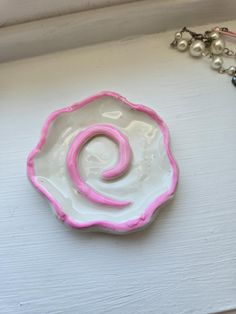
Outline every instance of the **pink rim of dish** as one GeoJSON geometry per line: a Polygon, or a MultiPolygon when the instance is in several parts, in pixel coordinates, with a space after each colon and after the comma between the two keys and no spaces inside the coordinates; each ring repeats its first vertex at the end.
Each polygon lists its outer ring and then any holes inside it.
{"type": "Polygon", "coordinates": [[[71,227],[79,229],[96,228],[108,230],[120,233],[125,233],[134,231],[143,227],[151,222],[153,215],[157,213],[159,207],[171,198],[174,194],[177,187],[178,179],[178,167],[170,149],[170,138],[167,126],[161,118],[157,114],[155,111],[143,105],[134,104],[130,102],[124,97],[117,93],[109,91],[103,91],[72,105],[53,112],[48,118],[43,126],[39,142],[29,155],[27,161],[27,174],[31,182],[39,192],[45,196],[51,204],[58,218],[71,227]],[[115,223],[103,220],[98,220],[87,222],[79,222],[68,215],[64,212],[62,207],[58,202],[39,182],[35,173],[34,163],[34,159],[41,150],[45,143],[50,126],[59,115],[63,113],[75,111],[96,100],[103,97],[111,97],[117,99],[131,108],[131,109],[143,112],[153,119],[157,124],[163,135],[164,145],[173,171],[172,182],[168,190],[155,199],[150,204],[138,218],[119,223],[115,223]]]}

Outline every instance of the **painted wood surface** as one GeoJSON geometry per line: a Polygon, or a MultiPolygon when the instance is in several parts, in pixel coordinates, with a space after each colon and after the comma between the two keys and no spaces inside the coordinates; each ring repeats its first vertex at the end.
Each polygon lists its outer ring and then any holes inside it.
{"type": "Polygon", "coordinates": [[[213,0],[209,1],[203,0],[146,0],[109,7],[97,10],[93,10],[36,21],[8,27],[3,27],[0,31],[0,62],[39,55],[102,42],[132,37],[174,29],[178,27],[183,27],[183,23],[186,25],[200,25],[235,19],[236,5],[236,1],[228,0],[213,0]]]}
{"type": "Polygon", "coordinates": [[[52,17],[59,16],[72,13],[95,9],[102,8],[109,6],[138,1],[139,0],[73,0],[20,0],[22,1],[14,0],[0,0],[0,26],[6,26],[29,22],[30,21],[52,17]]]}
{"type": "MultiPolygon", "coordinates": [[[[102,44],[0,65],[0,123],[1,127],[0,182],[1,217],[0,240],[0,313],[9,314],[17,313],[32,314],[122,313],[195,314],[217,313],[236,308],[236,143],[236,112],[235,89],[227,76],[219,75],[212,71],[206,62],[191,59],[187,54],[181,54],[168,47],[174,33],[168,32],[160,34],[145,36],[134,39],[102,44]],[[102,234],[82,233],[65,227],[53,216],[48,204],[31,186],[26,177],[26,156],[38,140],[41,126],[50,112],[84,98],[98,91],[110,89],[127,96],[133,102],[146,104],[154,108],[168,124],[172,139],[172,149],[180,168],[180,181],[176,197],[161,213],[147,231],[125,236],[114,236],[102,234]]],[[[224,24],[236,29],[235,21],[224,24]]]]}

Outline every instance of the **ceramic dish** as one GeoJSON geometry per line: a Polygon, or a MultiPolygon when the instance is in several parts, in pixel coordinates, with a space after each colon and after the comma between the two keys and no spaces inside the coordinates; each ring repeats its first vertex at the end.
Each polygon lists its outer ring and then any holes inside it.
{"type": "Polygon", "coordinates": [[[145,106],[132,104],[125,98],[114,92],[102,92],[96,95],[51,114],[44,125],[39,143],[29,155],[27,165],[28,176],[33,184],[49,201],[58,218],[74,228],[89,230],[99,230],[116,233],[125,233],[134,231],[144,227],[149,224],[161,206],[174,195],[178,179],[178,172],[176,163],[170,151],[168,130],[165,124],[153,110],[145,106]]]}

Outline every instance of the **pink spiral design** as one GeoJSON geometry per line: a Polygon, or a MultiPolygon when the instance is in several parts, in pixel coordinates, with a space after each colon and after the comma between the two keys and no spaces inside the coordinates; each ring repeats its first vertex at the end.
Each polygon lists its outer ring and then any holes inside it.
{"type": "Polygon", "coordinates": [[[132,155],[132,151],[129,143],[127,138],[117,129],[113,126],[108,124],[96,124],[89,127],[82,131],[76,136],[71,145],[68,152],[66,160],[67,167],[68,171],[73,183],[78,191],[88,199],[93,202],[104,205],[108,206],[117,207],[124,207],[132,203],[129,201],[121,201],[105,196],[101,194],[96,191],[85,182],[82,177],[79,170],[77,161],[78,155],[85,144],[94,137],[100,135],[104,135],[110,138],[115,141],[118,145],[119,149],[119,157],[118,161],[114,166],[109,169],[105,170],[102,174],[102,178],[106,180],[111,180],[119,177],[123,175],[128,169],[131,163],[132,155]]]}

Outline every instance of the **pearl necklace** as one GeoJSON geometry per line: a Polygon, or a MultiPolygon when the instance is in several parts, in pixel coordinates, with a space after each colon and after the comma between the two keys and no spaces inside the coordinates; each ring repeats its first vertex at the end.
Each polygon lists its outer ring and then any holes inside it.
{"type": "Polygon", "coordinates": [[[226,73],[232,77],[232,83],[236,88],[236,67],[234,66],[224,67],[224,62],[223,57],[230,57],[236,59],[236,52],[233,51],[225,47],[225,42],[224,37],[229,36],[236,38],[236,33],[231,31],[225,27],[217,27],[202,34],[194,32],[185,27],[183,27],[180,31],[175,33],[175,38],[170,44],[172,48],[176,48],[178,51],[183,52],[189,50],[190,55],[195,58],[206,57],[211,60],[211,67],[219,73],[221,74],[226,73]],[[187,33],[188,37],[184,37],[187,33]]]}

